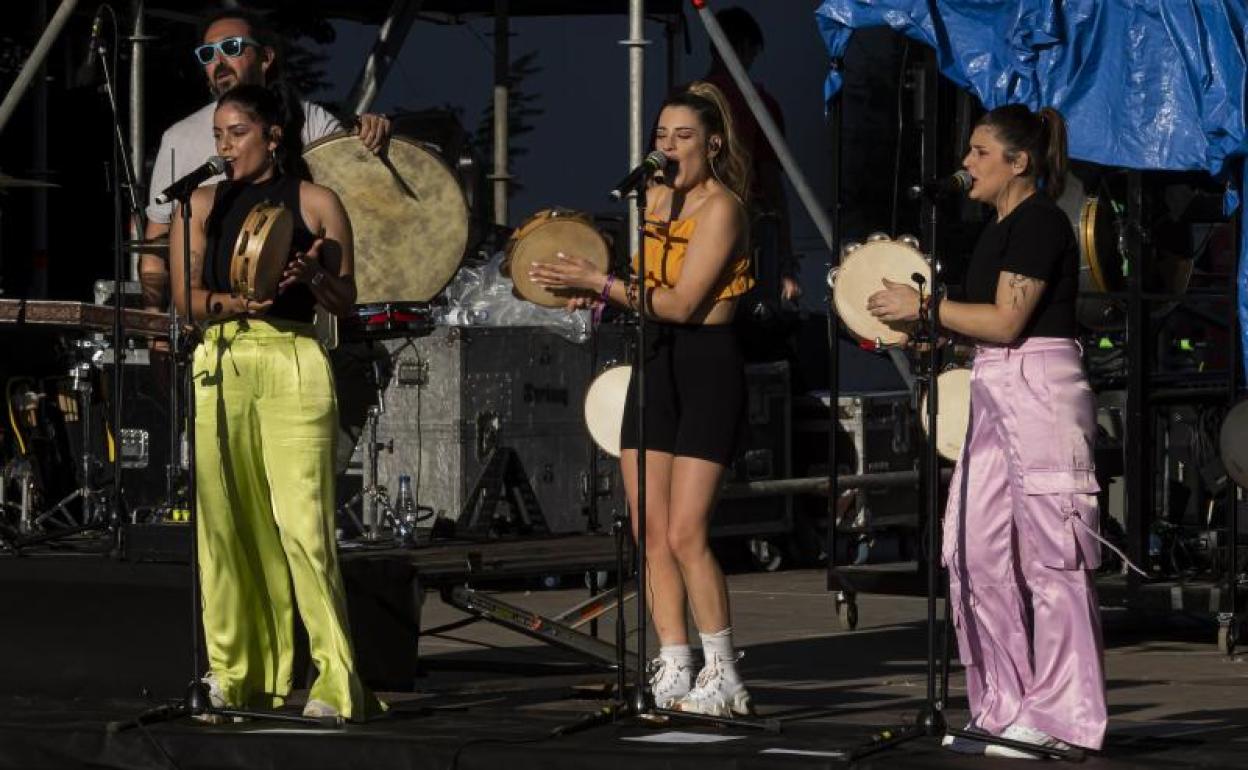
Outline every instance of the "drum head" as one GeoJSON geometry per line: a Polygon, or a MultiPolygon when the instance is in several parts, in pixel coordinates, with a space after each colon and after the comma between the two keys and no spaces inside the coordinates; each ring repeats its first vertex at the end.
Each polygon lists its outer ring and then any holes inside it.
{"type": "Polygon", "coordinates": [[[585,292],[565,289],[552,290],[534,283],[527,274],[533,262],[555,262],[558,252],[585,258],[605,273],[609,266],[610,256],[606,240],[583,215],[563,215],[541,212],[537,216],[545,219],[535,223],[527,222],[519,228],[513,241],[509,246],[507,268],[517,293],[526,300],[545,307],[563,307],[570,298],[585,292]]]}
{"type": "MultiPolygon", "coordinates": [[[[967,368],[953,368],[942,373],[937,377],[938,405],[936,443],[938,453],[946,459],[956,462],[961,455],[969,423],[970,413],[970,386],[971,370],[967,368]]],[[[921,421],[925,432],[928,427],[927,398],[926,393],[921,400],[921,421]]]]}
{"type": "Polygon", "coordinates": [[[446,286],[462,262],[469,237],[469,211],[463,192],[453,173],[433,151],[404,137],[392,136],[383,158],[368,151],[354,135],[336,134],[309,145],[303,154],[315,182],[337,192],[350,218],[354,237],[355,277],[359,303],[431,300],[446,286]]]}
{"type": "MultiPolygon", "coordinates": [[[[1076,234],[1079,248],[1079,292],[1118,292],[1126,289],[1126,278],[1118,251],[1114,209],[1110,200],[1087,194],[1081,181],[1073,174],[1067,174],[1064,192],[1057,202],[1070,220],[1076,234]]],[[[1081,325],[1092,330],[1103,330],[1120,327],[1124,318],[1121,303],[1107,298],[1080,296],[1076,303],[1076,318],[1081,325]]]]}
{"type": "Polygon", "coordinates": [[[625,403],[632,374],[631,366],[621,365],[609,368],[596,377],[589,387],[584,404],[585,422],[594,443],[606,453],[614,457],[620,457],[620,443],[625,403]]]}
{"type": "Polygon", "coordinates": [[[918,287],[911,275],[918,273],[924,276],[930,286],[931,270],[925,258],[914,248],[904,243],[888,240],[875,240],[858,247],[844,259],[834,278],[833,294],[836,311],[849,330],[860,339],[887,345],[903,344],[914,323],[884,323],[867,311],[867,300],[874,293],[884,288],[883,279],[918,287]]]}

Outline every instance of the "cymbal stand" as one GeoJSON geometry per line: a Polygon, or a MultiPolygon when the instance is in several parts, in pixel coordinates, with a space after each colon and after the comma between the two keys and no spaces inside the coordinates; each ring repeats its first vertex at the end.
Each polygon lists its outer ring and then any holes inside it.
{"type": "MultiPolygon", "coordinates": [[[[91,364],[86,361],[77,361],[71,368],[69,374],[78,409],[78,423],[81,427],[81,451],[79,457],[80,486],[48,509],[34,518],[33,527],[38,528],[59,513],[69,521],[71,530],[52,533],[57,537],[111,525],[109,519],[104,515],[99,501],[100,491],[92,486],[98,462],[92,451],[93,434],[92,427],[93,417],[91,404],[95,389],[91,382],[91,364]],[[76,499],[82,499],[82,516],[80,520],[74,520],[67,506],[76,499]]],[[[42,542],[45,538],[23,538],[22,545],[42,542]]],[[[91,346],[80,343],[79,350],[89,350],[91,346]]]]}

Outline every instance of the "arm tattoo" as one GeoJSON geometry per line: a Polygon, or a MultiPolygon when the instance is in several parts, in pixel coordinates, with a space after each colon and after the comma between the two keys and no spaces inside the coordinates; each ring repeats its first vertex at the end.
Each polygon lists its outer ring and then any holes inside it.
{"type": "Polygon", "coordinates": [[[1030,295],[1040,282],[1039,280],[1028,276],[1013,274],[1009,280],[1009,285],[1011,290],[1012,306],[1015,309],[1020,309],[1028,299],[1030,295]]]}

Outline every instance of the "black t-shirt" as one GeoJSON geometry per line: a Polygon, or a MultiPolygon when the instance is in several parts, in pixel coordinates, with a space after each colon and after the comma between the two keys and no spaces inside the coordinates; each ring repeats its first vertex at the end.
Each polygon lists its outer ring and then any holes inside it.
{"type": "MultiPolygon", "coordinates": [[[[290,258],[296,252],[309,249],[315,239],[305,223],[300,205],[300,179],[294,176],[279,174],[268,180],[253,184],[224,181],[217,185],[213,208],[206,222],[206,254],[203,278],[204,287],[213,292],[231,292],[230,268],[233,251],[239,233],[251,209],[262,201],[283,204],[293,213],[294,221],[290,258]]],[[[296,283],[278,294],[265,317],[304,322],[313,322],[316,299],[306,284],[296,283]]]]}
{"type": "Polygon", "coordinates": [[[1045,289],[1032,315],[1020,335],[1020,339],[1032,337],[1076,338],[1075,304],[1078,287],[1078,244],[1071,224],[1065,213],[1046,195],[1038,191],[1020,203],[1002,221],[990,223],[980,236],[968,266],[962,294],[968,303],[994,303],[1000,272],[1007,271],[1045,281],[1045,289]]]}

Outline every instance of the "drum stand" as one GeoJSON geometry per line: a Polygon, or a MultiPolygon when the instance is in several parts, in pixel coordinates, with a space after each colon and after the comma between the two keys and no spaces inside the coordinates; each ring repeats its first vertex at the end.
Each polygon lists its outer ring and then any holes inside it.
{"type": "Polygon", "coordinates": [[[91,345],[79,343],[77,347],[80,359],[74,363],[69,372],[81,433],[81,451],[79,457],[80,486],[46,510],[30,519],[28,505],[27,482],[23,482],[23,532],[39,530],[46,521],[55,520],[68,524],[65,528],[19,538],[5,544],[16,553],[26,547],[50,542],[89,532],[107,530],[110,536],[115,536],[118,524],[117,507],[109,505],[105,493],[93,486],[98,462],[92,450],[93,434],[92,429],[93,415],[91,403],[94,393],[91,377],[92,363],[81,359],[82,351],[91,351],[91,345]],[[76,500],[81,500],[82,515],[80,520],[75,520],[67,507],[76,500]]]}
{"type": "Polygon", "coordinates": [[[365,539],[372,541],[379,539],[382,520],[397,528],[397,520],[385,486],[378,484],[378,460],[381,450],[393,453],[393,440],[383,443],[378,440],[378,426],[381,415],[385,413],[384,389],[379,378],[378,383],[378,403],[368,407],[365,427],[367,439],[365,454],[365,483],[362,489],[339,507],[338,513],[349,518],[359,529],[365,539]],[[363,520],[356,516],[352,508],[358,503],[362,503],[363,520]],[[377,516],[380,510],[382,519],[377,516]]]}

